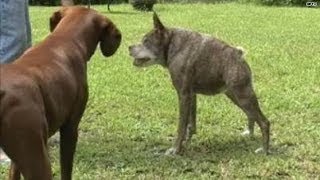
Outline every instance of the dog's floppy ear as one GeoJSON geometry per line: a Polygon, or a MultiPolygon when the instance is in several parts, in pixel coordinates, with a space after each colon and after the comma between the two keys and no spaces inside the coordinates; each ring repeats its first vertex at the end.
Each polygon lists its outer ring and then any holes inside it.
{"type": "Polygon", "coordinates": [[[165,27],[160,20],[157,14],[155,13],[157,12],[154,12],[153,17],[154,28],[158,30],[164,30],[165,28],[165,27]]]}
{"type": "Polygon", "coordinates": [[[61,9],[53,13],[53,14],[50,18],[49,22],[50,24],[49,23],[50,27],[50,32],[52,32],[63,17],[65,10],[65,8],[61,9]]]}
{"type": "Polygon", "coordinates": [[[109,19],[105,19],[101,24],[102,32],[101,30],[100,39],[100,47],[101,51],[104,56],[108,57],[114,54],[120,45],[121,41],[122,38],[121,33],[117,28],[109,19]]]}

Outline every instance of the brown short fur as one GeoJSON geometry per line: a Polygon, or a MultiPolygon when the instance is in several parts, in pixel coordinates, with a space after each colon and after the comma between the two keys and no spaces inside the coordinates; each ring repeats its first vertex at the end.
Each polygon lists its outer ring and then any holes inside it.
{"type": "Polygon", "coordinates": [[[80,7],[67,7],[55,12],[50,19],[50,28],[52,32],[44,41],[26,51],[22,56],[13,63],[0,66],[0,80],[1,84],[0,89],[1,94],[0,97],[0,145],[12,161],[9,180],[15,180],[20,179],[20,172],[26,180],[48,180],[52,179],[52,175],[47,148],[47,139],[57,131],[60,131],[60,146],[61,180],[70,180],[72,175],[72,170],[73,158],[76,147],[78,132],[78,125],[85,109],[88,96],[88,88],[86,71],[87,63],[94,52],[99,42],[102,53],[106,56],[110,56],[114,54],[119,46],[121,41],[121,33],[112,22],[95,11],[80,7]]]}

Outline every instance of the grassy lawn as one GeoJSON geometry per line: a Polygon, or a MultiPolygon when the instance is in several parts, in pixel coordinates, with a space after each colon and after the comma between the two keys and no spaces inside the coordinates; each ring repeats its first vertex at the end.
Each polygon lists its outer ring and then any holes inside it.
{"type": "MultiPolygon", "coordinates": [[[[114,57],[105,59],[98,50],[89,63],[88,68],[90,91],[90,96],[87,108],[81,123],[77,150],[74,163],[73,178],[81,180],[119,179],[242,179],[250,178],[255,179],[265,178],[278,179],[320,179],[320,22],[320,9],[264,7],[250,5],[228,4],[157,4],[155,8],[163,22],[167,25],[187,28],[212,35],[232,44],[244,47],[247,51],[247,60],[253,72],[256,92],[264,112],[272,124],[272,155],[255,154],[254,150],[260,147],[261,131],[256,127],[255,138],[251,139],[239,136],[247,121],[245,115],[223,95],[211,97],[198,96],[198,133],[183,156],[170,157],[164,155],[165,150],[170,147],[176,132],[178,113],[177,98],[168,73],[159,66],[142,69],[134,68],[128,53],[128,46],[139,41],[145,32],[149,31],[152,26],[152,13],[138,12],[128,5],[111,6],[113,13],[108,12],[106,6],[92,6],[97,10],[111,18],[123,33],[123,40],[120,48],[114,57]]],[[[48,35],[48,19],[56,7],[30,7],[34,43],[38,43],[48,35]]],[[[60,178],[58,147],[51,147],[51,154],[55,180],[60,178]]],[[[5,179],[7,172],[6,167],[0,167],[0,179],[5,179]]]]}

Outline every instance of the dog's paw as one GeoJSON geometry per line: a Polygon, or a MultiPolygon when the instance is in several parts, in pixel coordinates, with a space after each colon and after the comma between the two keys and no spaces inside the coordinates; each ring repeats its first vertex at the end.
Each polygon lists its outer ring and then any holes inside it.
{"type": "Polygon", "coordinates": [[[265,152],[263,148],[261,147],[257,149],[256,148],[255,153],[260,154],[265,152]]]}
{"type": "Polygon", "coordinates": [[[266,155],[271,154],[271,151],[270,150],[266,151],[263,147],[261,147],[255,150],[256,155],[257,154],[268,154],[266,155]]]}
{"type": "Polygon", "coordinates": [[[166,151],[165,155],[168,155],[166,156],[171,155],[175,155],[179,154],[179,150],[178,152],[177,148],[173,147],[171,148],[170,148],[166,151]]]}
{"type": "Polygon", "coordinates": [[[247,129],[245,130],[240,134],[243,136],[253,136],[253,133],[249,131],[251,130],[247,129]]]}
{"type": "Polygon", "coordinates": [[[189,129],[187,129],[187,132],[184,139],[184,144],[189,145],[191,141],[192,137],[194,133],[189,129]]]}

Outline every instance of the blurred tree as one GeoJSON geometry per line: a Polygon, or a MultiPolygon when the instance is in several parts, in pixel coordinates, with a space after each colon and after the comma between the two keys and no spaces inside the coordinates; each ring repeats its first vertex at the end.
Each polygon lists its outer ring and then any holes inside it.
{"type": "Polygon", "coordinates": [[[153,5],[158,1],[156,0],[130,0],[130,2],[135,9],[138,10],[147,11],[151,11],[153,9],[153,5]]]}
{"type": "Polygon", "coordinates": [[[61,0],[61,5],[66,6],[74,5],[74,4],[73,0],[61,0]]]}

